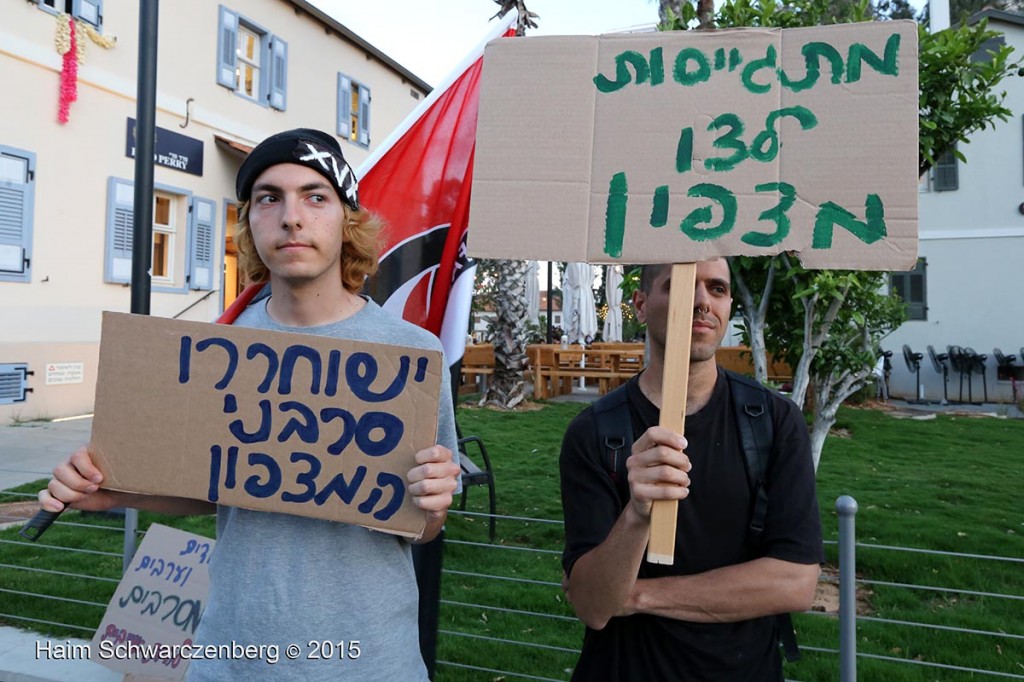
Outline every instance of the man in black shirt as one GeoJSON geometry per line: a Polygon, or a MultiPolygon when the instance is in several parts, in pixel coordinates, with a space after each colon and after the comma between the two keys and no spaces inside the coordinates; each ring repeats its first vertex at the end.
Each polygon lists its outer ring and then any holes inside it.
{"type": "Polygon", "coordinates": [[[572,421],[564,438],[560,462],[566,539],[563,561],[570,600],[587,629],[574,680],[709,680],[748,681],[783,680],[774,614],[805,610],[812,604],[822,554],[820,525],[807,427],[797,406],[772,393],[770,409],[774,438],[765,478],[768,503],[763,533],[754,547],[748,540],[753,499],[731,402],[730,383],[715,362],[715,353],[726,331],[732,304],[728,266],[724,259],[697,263],[686,414],[686,438],[658,426],[672,266],[646,266],[633,301],[639,321],[647,323],[650,353],[646,369],[626,387],[635,441],[627,461],[629,500],[623,503],[606,461],[607,449],[599,440],[592,407],[572,421]],[[675,561],[671,566],[651,564],[644,560],[654,499],[679,499],[675,561]]]}

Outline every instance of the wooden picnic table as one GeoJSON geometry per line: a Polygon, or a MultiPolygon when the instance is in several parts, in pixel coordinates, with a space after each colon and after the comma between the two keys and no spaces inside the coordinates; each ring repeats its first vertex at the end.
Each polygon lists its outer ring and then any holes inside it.
{"type": "Polygon", "coordinates": [[[607,392],[638,372],[643,366],[645,357],[642,344],[632,344],[628,347],[585,348],[576,344],[563,349],[560,344],[533,344],[527,348],[534,376],[534,397],[544,399],[572,391],[572,380],[579,378],[597,381],[601,395],[607,392]]]}

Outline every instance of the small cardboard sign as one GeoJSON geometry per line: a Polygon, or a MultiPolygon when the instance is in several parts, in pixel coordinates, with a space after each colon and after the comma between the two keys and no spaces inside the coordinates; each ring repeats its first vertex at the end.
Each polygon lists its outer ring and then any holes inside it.
{"type": "Polygon", "coordinates": [[[415,466],[414,453],[435,444],[442,365],[440,352],[308,335],[104,312],[94,418],[90,449],[108,488],[139,493],[185,497],[238,507],[295,514],[355,524],[408,536],[420,536],[425,525],[424,514],[412,504],[405,475],[415,466]]]}
{"type": "Polygon", "coordinates": [[[184,680],[193,652],[194,636],[206,603],[209,581],[208,567],[215,541],[205,537],[154,523],[147,532],[110,602],[92,641],[91,659],[113,670],[154,679],[184,680]]]}
{"type": "Polygon", "coordinates": [[[918,183],[918,78],[917,25],[911,21],[887,21],[811,28],[665,32],[595,36],[547,36],[496,40],[487,45],[484,58],[468,243],[469,254],[479,257],[624,263],[689,262],[725,255],[769,255],[796,250],[805,266],[817,268],[906,269],[916,262],[918,183]]]}

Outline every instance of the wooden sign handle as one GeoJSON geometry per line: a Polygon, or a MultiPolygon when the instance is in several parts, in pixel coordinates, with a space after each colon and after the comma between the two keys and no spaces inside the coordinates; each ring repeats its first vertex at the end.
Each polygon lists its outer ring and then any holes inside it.
{"type": "MultiPolygon", "coordinates": [[[[695,262],[672,265],[671,283],[662,385],[662,402],[660,413],[659,425],[683,435],[688,382],[696,267],[695,262]]],[[[647,557],[649,563],[670,565],[674,563],[677,506],[677,500],[658,500],[653,503],[647,557]]]]}

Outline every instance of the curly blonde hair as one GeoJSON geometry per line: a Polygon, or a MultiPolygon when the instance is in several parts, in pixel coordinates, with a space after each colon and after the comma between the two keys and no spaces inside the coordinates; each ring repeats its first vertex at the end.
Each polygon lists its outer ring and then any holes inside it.
{"type": "MultiPolygon", "coordinates": [[[[343,285],[348,292],[357,293],[362,289],[365,279],[377,272],[381,238],[382,223],[375,215],[363,209],[357,210],[344,206],[343,242],[341,257],[341,277],[343,285]]],[[[244,284],[268,282],[271,274],[257,252],[251,232],[248,218],[251,201],[244,201],[239,209],[236,233],[234,239],[238,252],[239,269],[244,284]]]]}

